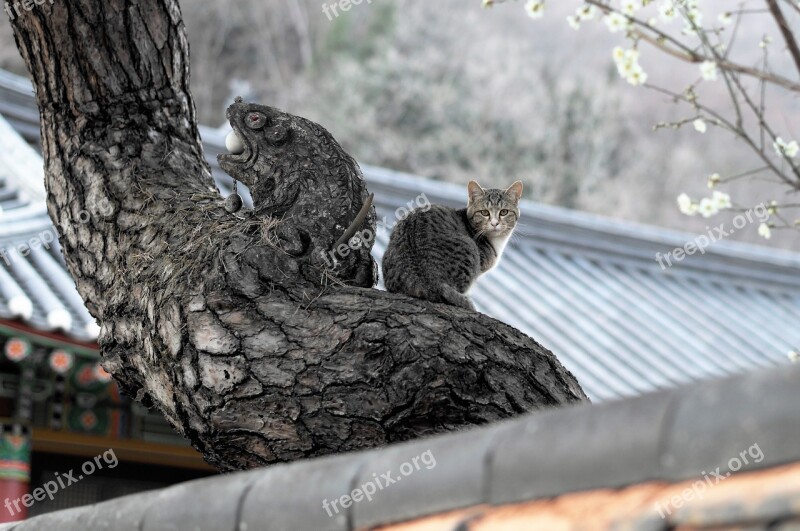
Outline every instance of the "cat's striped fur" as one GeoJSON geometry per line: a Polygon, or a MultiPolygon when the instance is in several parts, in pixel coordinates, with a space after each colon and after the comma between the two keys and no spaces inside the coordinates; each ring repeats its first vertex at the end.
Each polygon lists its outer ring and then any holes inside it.
{"type": "Polygon", "coordinates": [[[497,265],[520,215],[519,202],[523,185],[518,181],[506,189],[482,189],[475,180],[468,184],[469,199],[467,208],[459,209],[436,205],[427,210],[415,210],[395,226],[382,265],[385,285],[388,291],[400,293],[435,302],[445,303],[469,309],[475,309],[467,294],[477,278],[497,265]]]}

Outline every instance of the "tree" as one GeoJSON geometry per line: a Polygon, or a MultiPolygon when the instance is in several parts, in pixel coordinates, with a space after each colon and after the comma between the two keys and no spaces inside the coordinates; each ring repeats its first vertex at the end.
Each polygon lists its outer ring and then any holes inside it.
{"type": "MultiPolygon", "coordinates": [[[[538,408],[586,399],[576,380],[550,352],[523,334],[484,315],[371,289],[345,285],[305,259],[280,247],[298,229],[298,220],[274,220],[275,205],[263,204],[243,215],[227,213],[204,160],[189,85],[187,39],[177,0],[122,0],[112,3],[84,0],[45,4],[11,17],[16,42],[33,80],[40,112],[49,214],[59,230],[67,265],[90,312],[101,324],[99,342],[105,365],[128,395],[159,408],[176,429],[221,470],[239,469],[300,458],[369,447],[503,418],[538,408]],[[77,219],[82,211],[93,214],[85,224],[77,219]]],[[[314,238],[332,246],[355,212],[337,207],[335,195],[322,188],[306,190],[306,214],[321,230],[314,238]]],[[[333,160],[290,147],[283,155],[339,175],[339,192],[363,199],[358,169],[344,154],[333,160]]],[[[299,199],[286,200],[295,176],[282,174],[273,192],[293,206],[299,199]]],[[[325,132],[296,117],[283,116],[285,127],[308,127],[330,144],[325,132]]],[[[371,260],[361,252],[354,261],[371,260]]]]}
{"type": "MultiPolygon", "coordinates": [[[[616,47],[612,53],[620,76],[634,86],[644,86],[667,96],[674,102],[687,106],[691,114],[680,121],[658,123],[654,128],[679,128],[691,123],[699,133],[705,133],[709,125],[729,132],[754,155],[759,165],[731,175],[710,174],[707,185],[713,189],[741,179],[761,179],[781,184],[788,195],[800,192],[800,144],[781,133],[780,113],[769,113],[769,102],[787,103],[800,92],[800,48],[797,32],[800,8],[795,0],[774,0],[742,1],[733,9],[726,3],[715,19],[709,16],[711,9],[702,9],[698,0],[581,0],[574,15],[567,17],[568,23],[577,30],[585,22],[602,18],[611,32],[623,35],[631,48],[616,47]],[[698,68],[694,81],[681,88],[666,87],[647,82],[650,77],[640,62],[640,50],[643,46],[654,50],[662,59],[692,64],[698,68]],[[722,81],[726,96],[717,98],[705,91],[703,85],[722,81]],[[778,33],[783,44],[774,54],[773,39],[760,29],[778,33]],[[746,29],[759,28],[755,47],[753,31],[741,38],[746,29]],[[751,57],[754,50],[760,50],[760,57],[751,57]],[[683,22],[683,28],[676,26],[673,22],[683,22]]],[[[728,194],[715,189],[713,196],[697,201],[684,194],[677,199],[683,214],[710,217],[723,210],[747,212],[761,208],[768,217],[760,226],[759,233],[768,239],[773,229],[800,229],[800,215],[794,214],[800,207],[798,201],[770,199],[757,205],[737,203],[728,194]]],[[[538,19],[545,15],[547,0],[526,0],[525,9],[532,18],[538,19]]],[[[483,0],[484,8],[507,0],[483,0]]]]}

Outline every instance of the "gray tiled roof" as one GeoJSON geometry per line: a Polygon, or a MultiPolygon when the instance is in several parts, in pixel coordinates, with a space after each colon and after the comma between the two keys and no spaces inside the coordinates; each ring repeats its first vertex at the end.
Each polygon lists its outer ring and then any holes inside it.
{"type": "MultiPolygon", "coordinates": [[[[523,331],[552,350],[575,375],[593,401],[600,401],[638,394],[687,382],[787,363],[786,353],[800,344],[800,254],[729,242],[717,242],[704,256],[695,255],[665,273],[653,258],[691,240],[695,236],[524,201],[520,226],[499,267],[478,282],[472,294],[480,310],[523,331]]],[[[33,253],[37,258],[0,270],[0,317],[18,317],[25,304],[9,305],[21,292],[31,300],[31,316],[22,316],[36,328],[53,329],[71,319],[67,332],[78,339],[92,339],[97,329],[74,292],[72,282],[65,274],[60,252],[55,244],[48,252],[33,253]]],[[[378,211],[391,225],[396,210],[424,193],[431,202],[459,206],[466,200],[461,187],[373,167],[363,166],[370,190],[375,192],[378,211]]],[[[20,201],[13,183],[30,179],[30,172],[22,176],[3,167],[4,153],[0,150],[0,204],[8,209],[0,221],[0,247],[8,247],[51,226],[40,201],[20,201]]],[[[0,71],[0,108],[13,115],[13,125],[31,142],[39,131],[28,82],[0,71]]],[[[206,150],[222,192],[229,193],[231,180],[216,168],[215,156],[223,147],[224,130],[201,128],[206,150]]],[[[381,233],[373,251],[378,260],[382,256],[389,233],[381,233]]],[[[41,160],[37,159],[25,167],[39,169],[36,179],[41,179],[41,160]]]]}
{"type": "Polygon", "coordinates": [[[0,116],[0,228],[0,316],[7,318],[18,318],[37,328],[48,331],[62,330],[79,340],[92,340],[96,338],[96,325],[86,310],[74,287],[74,283],[65,268],[55,232],[46,211],[42,161],[40,155],[18,136],[10,124],[0,116]],[[33,251],[18,246],[32,244],[41,246],[33,251]]]}
{"type": "MultiPolygon", "coordinates": [[[[160,530],[233,531],[264,529],[279,531],[349,531],[436,514],[465,507],[494,506],[557,496],[566,493],[603,488],[616,488],[652,481],[674,482],[700,478],[712,471],[720,476],[764,470],[800,460],[799,392],[800,367],[768,370],[729,379],[598,405],[583,405],[541,412],[488,426],[373,450],[305,461],[193,481],[164,489],[45,515],[0,529],[29,530],[93,531],[160,530]],[[324,501],[336,500],[372,482],[384,478],[369,502],[366,498],[336,512],[323,506],[324,501]]],[[[652,527],[619,527],[627,529],[673,529],[673,522],[657,519],[652,527]]],[[[785,511],[798,514],[797,504],[785,511]]]]}
{"type": "MultiPolygon", "coordinates": [[[[614,221],[582,213],[526,202],[522,204],[521,235],[512,241],[499,267],[477,282],[472,295],[479,309],[525,332],[552,350],[566,367],[572,371],[593,401],[637,394],[686,382],[787,362],[786,353],[800,343],[800,328],[791,325],[800,315],[800,255],[731,243],[720,243],[702,257],[665,272],[655,263],[654,254],[683,245],[690,235],[614,221]]],[[[459,206],[466,200],[461,188],[365,167],[365,174],[383,215],[424,192],[432,202],[459,206]]],[[[389,235],[381,235],[375,247],[375,256],[381,257],[389,235]]]]}

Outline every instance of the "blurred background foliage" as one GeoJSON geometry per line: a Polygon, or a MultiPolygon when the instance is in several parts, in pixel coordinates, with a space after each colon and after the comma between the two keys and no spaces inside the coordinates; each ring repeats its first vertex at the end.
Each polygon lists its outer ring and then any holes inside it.
{"type": "MultiPolygon", "coordinates": [[[[563,13],[532,22],[518,2],[481,10],[480,0],[372,0],[328,20],[320,0],[236,0],[226,3],[209,0],[181,0],[191,44],[193,90],[202,124],[224,126],[224,109],[236,94],[319,121],[361,162],[462,184],[473,178],[487,186],[506,186],[518,178],[525,183],[525,196],[536,201],[619,218],[697,232],[729,220],[734,214],[707,219],[681,216],[674,201],[678,193],[707,194],[706,178],[713,173],[732,174],[753,164],[751,156],[723,133],[712,129],[705,136],[688,129],[652,131],[656,122],[682,119],[681,110],[662,95],[630,86],[616,75],[610,51],[620,41],[601,27],[587,27],[576,33],[564,20],[579,3],[563,2],[563,13]]],[[[775,184],[750,180],[728,188],[733,198],[745,196],[749,205],[776,196],[775,184]]],[[[25,74],[7,23],[0,26],[0,68],[25,74]]],[[[759,239],[754,225],[736,234],[736,239],[783,247],[795,247],[799,234],[790,231],[777,234],[769,242],[759,239]]],[[[778,100],[781,123],[798,123],[798,100],[778,100]]],[[[646,65],[652,79],[671,80],[675,77],[675,64],[646,65]]],[[[642,63],[664,59],[643,49],[642,63]]],[[[758,28],[749,28],[755,39],[764,33],[758,28]]],[[[721,5],[729,0],[706,0],[721,5]]]]}

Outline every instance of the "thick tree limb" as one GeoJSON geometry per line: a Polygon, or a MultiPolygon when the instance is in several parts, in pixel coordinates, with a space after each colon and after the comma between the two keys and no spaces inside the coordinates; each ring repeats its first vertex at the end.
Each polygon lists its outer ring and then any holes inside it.
{"type": "MultiPolygon", "coordinates": [[[[547,350],[518,331],[480,314],[368,289],[340,286],[308,261],[281,249],[281,235],[298,233],[299,220],[269,218],[274,205],[260,204],[255,214],[227,214],[204,161],[189,90],[187,43],[176,0],[78,0],[41,5],[12,21],[17,44],[32,74],[41,114],[49,215],[63,229],[61,240],[70,272],[91,313],[101,322],[100,344],[106,367],[129,394],[158,406],[169,421],[221,470],[233,470],[304,457],[363,448],[504,418],[532,409],[586,399],[576,380],[547,350]],[[93,214],[89,224],[76,221],[82,209],[93,214]]],[[[335,206],[331,192],[310,187],[306,221],[312,220],[321,246],[359,210],[335,206]]],[[[330,163],[346,165],[339,192],[359,202],[365,195],[357,168],[341,158],[330,163]]],[[[298,177],[282,174],[274,193],[286,191],[298,177]]],[[[370,263],[368,253],[357,254],[355,267],[370,263]]],[[[293,152],[298,161],[309,153],[293,152]]]]}

